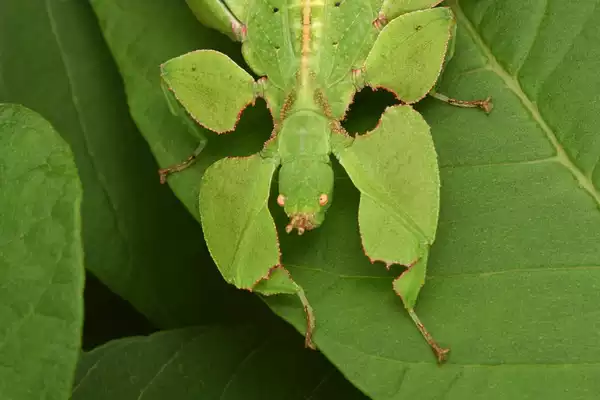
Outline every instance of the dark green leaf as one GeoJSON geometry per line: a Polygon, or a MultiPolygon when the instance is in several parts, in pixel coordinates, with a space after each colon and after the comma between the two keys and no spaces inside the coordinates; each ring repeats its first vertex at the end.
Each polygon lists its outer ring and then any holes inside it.
{"type": "Polygon", "coordinates": [[[84,274],[82,246],[80,236],[80,217],[81,189],[72,154],[68,146],[47,121],[35,113],[19,105],[0,104],[0,398],[8,400],[65,399],[69,394],[78,355],[83,317],[82,301],[84,274]]]}
{"type": "Polygon", "coordinates": [[[102,400],[119,399],[160,400],[171,398],[179,400],[195,399],[246,400],[283,399],[295,400],[365,399],[363,395],[342,379],[339,373],[316,353],[303,350],[301,338],[293,333],[291,339],[287,329],[267,332],[252,326],[238,326],[228,328],[218,327],[191,328],[161,332],[147,337],[134,337],[113,341],[93,351],[84,354],[80,362],[72,397],[73,400],[102,400]]]}

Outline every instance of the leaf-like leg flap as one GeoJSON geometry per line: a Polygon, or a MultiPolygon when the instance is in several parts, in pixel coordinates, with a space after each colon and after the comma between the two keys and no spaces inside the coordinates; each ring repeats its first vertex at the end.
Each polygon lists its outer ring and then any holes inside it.
{"type": "Polygon", "coordinates": [[[162,77],[168,88],[196,122],[218,133],[233,131],[245,106],[253,103],[257,94],[257,85],[251,75],[241,68],[226,55],[212,50],[198,50],[167,61],[161,67],[162,77]]]}
{"type": "Polygon", "coordinates": [[[199,207],[203,229],[208,248],[222,275],[226,281],[242,289],[252,289],[257,282],[268,276],[270,269],[280,264],[280,254],[277,233],[273,219],[268,209],[268,201],[272,177],[277,165],[270,159],[263,159],[259,154],[248,157],[226,158],[218,161],[209,167],[203,176],[199,196],[199,207]]]}
{"type": "MultiPolygon", "coordinates": [[[[186,0],[186,2],[196,17],[203,25],[219,31],[227,35],[232,39],[238,41],[242,41],[245,35],[243,23],[233,14],[228,5],[222,0],[186,0]]],[[[247,4],[247,2],[233,1],[234,4],[247,4]]],[[[245,11],[245,8],[236,7],[242,12],[245,11]]]]}
{"type": "Polygon", "coordinates": [[[413,12],[399,16],[383,28],[365,62],[362,72],[365,76],[362,78],[366,84],[374,88],[382,87],[394,92],[397,98],[406,103],[414,103],[423,98],[434,86],[441,71],[454,23],[453,16],[449,8],[440,7],[422,11],[413,12]]]}
{"type": "Polygon", "coordinates": [[[440,363],[444,362],[450,350],[441,347],[427,330],[418,317],[414,309],[419,292],[424,283],[425,279],[428,255],[427,251],[425,255],[414,264],[408,267],[393,283],[394,290],[401,298],[411,318],[429,345],[440,363]]]}
{"type": "Polygon", "coordinates": [[[301,287],[294,282],[281,263],[278,237],[274,221],[268,209],[268,201],[273,174],[278,165],[272,158],[263,158],[259,154],[248,157],[222,159],[208,168],[203,176],[200,190],[199,203],[202,226],[209,251],[224,279],[238,288],[254,291],[265,295],[284,294],[293,294],[299,297],[306,313],[308,329],[307,327],[306,345],[312,347],[311,337],[314,326],[314,318],[312,310],[301,287]]]}
{"type": "Polygon", "coordinates": [[[378,125],[373,131],[354,139],[338,134],[334,135],[333,145],[335,154],[355,185],[361,193],[359,209],[359,222],[364,250],[372,260],[380,260],[389,265],[396,263],[404,265],[411,265],[425,253],[435,237],[439,208],[439,174],[436,154],[428,125],[419,113],[413,110],[411,106],[395,106],[389,108],[384,112],[378,125]]]}

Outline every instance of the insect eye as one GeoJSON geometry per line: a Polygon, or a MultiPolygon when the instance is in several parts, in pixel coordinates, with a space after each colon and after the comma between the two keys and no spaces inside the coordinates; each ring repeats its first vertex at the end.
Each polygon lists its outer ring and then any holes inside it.
{"type": "Polygon", "coordinates": [[[278,205],[283,207],[285,204],[285,195],[284,197],[281,193],[279,196],[278,194],[277,201],[278,205]]]}
{"type": "Polygon", "coordinates": [[[319,203],[321,206],[325,206],[328,202],[328,198],[327,194],[321,194],[319,197],[319,203]]]}

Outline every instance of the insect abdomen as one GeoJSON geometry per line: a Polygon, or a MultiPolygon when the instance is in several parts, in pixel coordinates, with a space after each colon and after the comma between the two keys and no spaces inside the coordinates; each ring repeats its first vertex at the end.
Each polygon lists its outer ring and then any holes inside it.
{"type": "Polygon", "coordinates": [[[304,158],[323,159],[327,159],[330,152],[330,145],[329,141],[330,137],[329,120],[323,115],[315,111],[299,110],[291,114],[283,121],[282,128],[279,134],[279,152],[283,163],[293,159],[304,158]]]}

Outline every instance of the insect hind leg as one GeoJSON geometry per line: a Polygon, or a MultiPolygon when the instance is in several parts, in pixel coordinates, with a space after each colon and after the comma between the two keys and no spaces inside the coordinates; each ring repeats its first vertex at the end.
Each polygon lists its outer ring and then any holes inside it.
{"type": "Polygon", "coordinates": [[[488,114],[492,111],[493,105],[491,96],[489,96],[485,99],[481,100],[476,100],[468,101],[451,98],[443,94],[439,93],[435,91],[433,91],[428,94],[434,98],[444,102],[450,105],[465,108],[478,108],[483,110],[488,114]]]}

